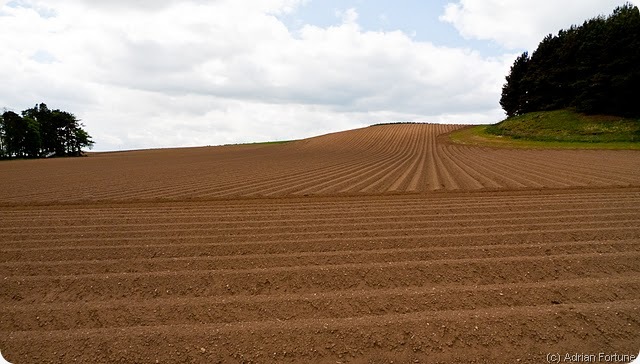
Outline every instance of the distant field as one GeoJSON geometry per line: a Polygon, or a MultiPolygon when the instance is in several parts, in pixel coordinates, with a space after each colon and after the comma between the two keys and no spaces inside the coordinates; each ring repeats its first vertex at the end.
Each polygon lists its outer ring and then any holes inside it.
{"type": "Polygon", "coordinates": [[[395,124],[370,127],[281,144],[250,144],[233,146],[154,150],[93,154],[86,158],[12,161],[0,163],[0,178],[4,188],[0,190],[0,199],[3,203],[101,201],[209,199],[247,197],[269,197],[343,194],[416,193],[446,191],[509,190],[516,189],[621,186],[640,186],[640,153],[635,151],[535,150],[498,150],[449,143],[446,133],[463,127],[454,125],[410,124],[395,124]]]}
{"type": "Polygon", "coordinates": [[[0,337],[1,354],[13,363],[121,362],[166,363],[393,363],[544,363],[549,353],[637,354],[640,327],[640,150],[570,150],[498,149],[450,143],[448,133],[464,126],[410,124],[376,126],[280,144],[261,144],[92,154],[85,158],[0,162],[0,337]]]}

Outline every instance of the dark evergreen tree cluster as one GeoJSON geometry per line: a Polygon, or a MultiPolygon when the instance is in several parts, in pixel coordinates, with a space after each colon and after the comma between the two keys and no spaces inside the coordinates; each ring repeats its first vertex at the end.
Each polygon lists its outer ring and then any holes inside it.
{"type": "Polygon", "coordinates": [[[637,7],[629,4],[614,9],[613,15],[606,17],[602,16],[586,21],[580,26],[573,26],[566,30],[561,30],[557,36],[547,35],[532,54],[524,53],[516,59],[503,87],[500,104],[509,117],[529,112],[571,108],[587,114],[605,114],[632,117],[640,116],[639,86],[640,82],[640,13],[637,7]]]}
{"type": "Polygon", "coordinates": [[[94,143],[88,133],[83,129],[84,125],[72,114],[65,111],[50,109],[42,103],[32,108],[22,111],[22,116],[12,111],[5,111],[0,118],[0,158],[34,158],[54,156],[80,156],[84,147],[92,147],[94,143]]]}

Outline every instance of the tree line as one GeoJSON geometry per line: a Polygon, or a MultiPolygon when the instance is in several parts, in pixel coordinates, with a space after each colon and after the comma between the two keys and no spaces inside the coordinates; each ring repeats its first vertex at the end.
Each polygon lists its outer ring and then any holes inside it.
{"type": "Polygon", "coordinates": [[[12,111],[4,111],[0,118],[0,158],[35,158],[57,156],[81,156],[83,148],[87,147],[91,148],[94,143],[89,134],[83,129],[84,125],[72,114],[65,111],[49,109],[46,104],[42,103],[24,111],[20,115],[12,111]]]}
{"type": "Polygon", "coordinates": [[[609,17],[600,16],[586,21],[580,26],[575,25],[565,30],[560,30],[557,36],[547,35],[530,56],[527,52],[522,53],[514,62],[502,90],[500,104],[509,117],[529,112],[573,108],[580,112],[591,114],[603,114],[633,117],[640,117],[640,102],[638,102],[638,93],[640,82],[640,13],[637,7],[628,3],[616,8],[609,17]]]}

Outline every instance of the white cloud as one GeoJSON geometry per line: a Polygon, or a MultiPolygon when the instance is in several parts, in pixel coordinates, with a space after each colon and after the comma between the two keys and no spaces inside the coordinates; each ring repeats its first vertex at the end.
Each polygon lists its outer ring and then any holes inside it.
{"type": "MultiPolygon", "coordinates": [[[[556,34],[561,29],[565,29],[574,24],[580,25],[586,20],[601,15],[609,15],[618,6],[622,5],[625,1],[615,0],[567,0],[563,1],[499,0],[462,0],[448,3],[443,14],[439,19],[451,23],[466,38],[494,41],[508,48],[534,50],[542,39],[548,34],[556,34]]],[[[640,0],[634,0],[630,2],[636,5],[640,4],[640,0]]]]}
{"type": "Polygon", "coordinates": [[[358,15],[355,8],[350,8],[346,10],[336,10],[336,15],[342,19],[343,24],[350,24],[358,26],[357,25],[358,15]]]}
{"type": "Polygon", "coordinates": [[[342,23],[326,28],[306,25],[293,34],[276,15],[293,11],[300,2],[295,0],[243,1],[222,0],[208,1],[87,1],[53,0],[46,3],[48,13],[56,16],[42,16],[45,2],[25,1],[19,7],[4,5],[0,8],[0,40],[4,54],[0,59],[0,105],[20,110],[42,101],[53,107],[71,111],[83,120],[96,141],[98,150],[218,144],[266,140],[298,138],[392,120],[413,120],[469,123],[495,121],[502,116],[498,104],[500,89],[514,54],[489,59],[472,50],[442,47],[425,42],[417,42],[402,32],[365,32],[357,25],[357,11],[351,8],[340,13],[342,23]]]}

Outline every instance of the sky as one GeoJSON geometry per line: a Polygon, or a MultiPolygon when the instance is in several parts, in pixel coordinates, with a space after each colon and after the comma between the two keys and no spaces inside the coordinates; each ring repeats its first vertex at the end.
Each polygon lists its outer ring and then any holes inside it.
{"type": "Polygon", "coordinates": [[[469,124],[495,123],[505,117],[499,105],[501,87],[515,58],[524,51],[532,52],[544,36],[599,15],[608,15],[625,1],[593,0],[538,1],[524,0],[291,0],[0,0],[0,107],[18,112],[43,101],[52,109],[66,110],[80,118],[95,142],[94,151],[231,144],[238,143],[297,139],[384,122],[405,121],[469,124]]]}

